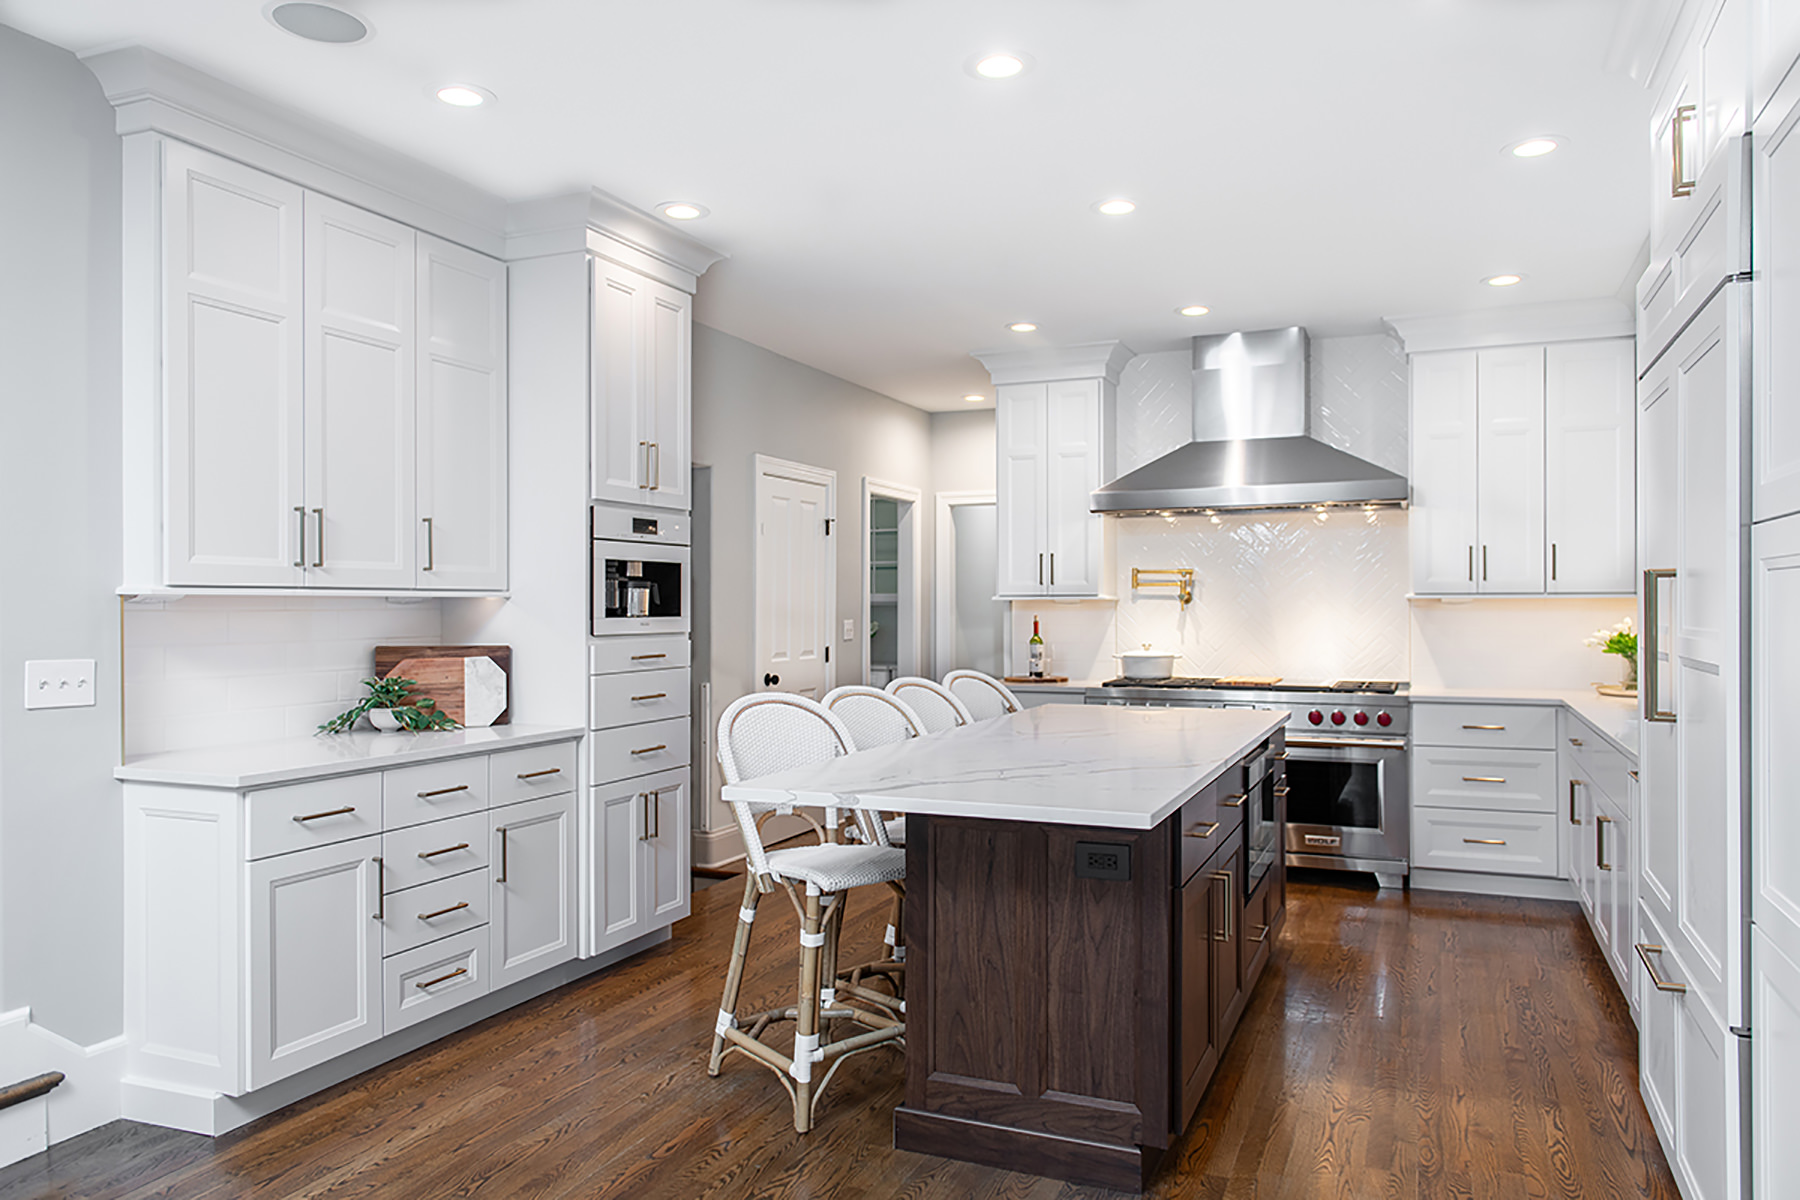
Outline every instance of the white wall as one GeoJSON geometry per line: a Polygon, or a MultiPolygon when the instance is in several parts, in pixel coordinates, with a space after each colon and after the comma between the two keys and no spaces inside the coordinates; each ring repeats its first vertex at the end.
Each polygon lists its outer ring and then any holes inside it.
{"type": "Polygon", "coordinates": [[[1634,598],[1606,599],[1498,599],[1459,601],[1417,601],[1410,605],[1412,680],[1416,687],[1470,687],[1583,689],[1593,683],[1618,683],[1621,661],[1582,644],[1589,635],[1635,613],[1634,598]]]}
{"type": "Polygon", "coordinates": [[[4,267],[0,272],[0,585],[0,1011],[30,1006],[35,1021],[84,1046],[115,1035],[122,1027],[122,817],[118,787],[110,775],[119,755],[119,606],[113,593],[120,577],[120,150],[111,109],[93,76],[70,54],[0,25],[0,227],[6,230],[4,267]],[[98,703],[95,707],[27,712],[21,708],[25,659],[95,658],[98,703]]]}
{"type": "Polygon", "coordinates": [[[991,491],[995,488],[996,468],[996,434],[995,413],[992,408],[933,413],[929,415],[931,492],[991,491]]]}

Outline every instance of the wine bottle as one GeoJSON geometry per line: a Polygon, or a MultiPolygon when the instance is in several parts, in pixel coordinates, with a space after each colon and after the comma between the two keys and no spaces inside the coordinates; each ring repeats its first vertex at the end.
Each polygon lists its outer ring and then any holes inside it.
{"type": "Polygon", "coordinates": [[[1044,674],[1045,645],[1039,631],[1039,618],[1034,615],[1032,636],[1029,640],[1028,675],[1033,678],[1042,678],[1044,674]]]}

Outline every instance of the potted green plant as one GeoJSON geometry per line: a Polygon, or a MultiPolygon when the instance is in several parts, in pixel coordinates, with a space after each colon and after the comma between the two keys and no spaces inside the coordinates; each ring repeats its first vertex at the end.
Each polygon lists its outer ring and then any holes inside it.
{"type": "Polygon", "coordinates": [[[1638,639],[1632,617],[1627,617],[1610,629],[1600,629],[1585,640],[1587,646],[1600,649],[1603,653],[1620,656],[1622,660],[1622,675],[1620,689],[1633,694],[1638,690],[1638,639]]]}
{"type": "Polygon", "coordinates": [[[319,726],[320,733],[340,733],[350,730],[359,718],[367,716],[375,729],[387,731],[402,729],[415,732],[459,728],[458,724],[446,714],[437,710],[435,701],[429,697],[412,698],[412,690],[417,686],[415,680],[400,678],[371,678],[361,680],[369,693],[349,709],[319,726]]]}

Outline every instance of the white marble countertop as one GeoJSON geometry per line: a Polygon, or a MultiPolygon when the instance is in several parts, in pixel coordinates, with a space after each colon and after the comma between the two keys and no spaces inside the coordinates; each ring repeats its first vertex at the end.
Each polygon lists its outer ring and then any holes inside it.
{"type": "Polygon", "coordinates": [[[1065,683],[1036,682],[1024,683],[1006,683],[1006,687],[1015,692],[1041,692],[1050,691],[1059,692],[1084,691],[1089,688],[1100,686],[1101,681],[1071,680],[1065,683]]]}
{"type": "Polygon", "coordinates": [[[1152,829],[1286,722],[1290,714],[1255,710],[1159,709],[1101,706],[1049,705],[725,787],[725,800],[839,807],[1000,820],[1036,821],[1127,829],[1152,829]]]}
{"type": "Polygon", "coordinates": [[[156,783],[239,790],[418,763],[470,754],[521,748],[577,738],[586,732],[580,727],[505,725],[492,727],[415,733],[367,731],[170,752],[134,759],[115,769],[115,778],[128,782],[156,783]]]}
{"type": "Polygon", "coordinates": [[[1483,703],[1518,704],[1560,704],[1569,709],[1636,764],[1638,757],[1640,718],[1637,700],[1602,696],[1592,690],[1534,689],[1478,689],[1412,688],[1409,695],[1414,702],[1437,700],[1483,703]]]}

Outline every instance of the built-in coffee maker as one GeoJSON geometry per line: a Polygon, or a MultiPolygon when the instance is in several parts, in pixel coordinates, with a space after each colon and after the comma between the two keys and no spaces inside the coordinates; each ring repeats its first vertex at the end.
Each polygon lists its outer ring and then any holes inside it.
{"type": "Polygon", "coordinates": [[[591,555],[590,584],[590,629],[594,636],[628,633],[688,632],[690,628],[689,533],[687,514],[660,509],[635,509],[597,504],[590,507],[591,555]]]}

